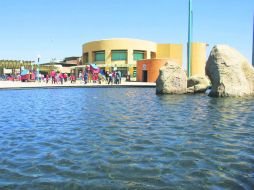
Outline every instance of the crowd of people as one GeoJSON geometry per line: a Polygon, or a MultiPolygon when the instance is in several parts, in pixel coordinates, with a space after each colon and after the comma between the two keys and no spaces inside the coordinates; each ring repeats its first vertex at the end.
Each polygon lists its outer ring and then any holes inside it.
{"type": "Polygon", "coordinates": [[[27,80],[24,80],[22,79],[22,75],[19,74],[15,75],[2,75],[0,76],[0,80],[15,81],[23,81],[21,82],[32,81],[43,82],[55,84],[59,84],[59,83],[63,84],[65,82],[69,81],[73,82],[71,83],[76,82],[76,78],[74,74],[70,75],[66,74],[68,73],[62,73],[53,71],[48,74],[37,73],[31,72],[25,75],[29,75],[25,78],[27,80]]]}
{"type": "Polygon", "coordinates": [[[101,70],[101,72],[97,73],[93,73],[88,70],[83,71],[85,72],[79,72],[78,77],[77,79],[74,73],[69,75],[65,73],[61,73],[53,71],[52,71],[49,76],[48,74],[44,76],[46,83],[48,83],[50,79],[52,84],[57,84],[61,83],[62,84],[65,82],[69,81],[72,83],[76,83],[77,80],[84,82],[84,84],[92,83],[105,84],[121,84],[121,77],[122,79],[121,71],[118,70],[110,72],[108,71],[101,70]]]}
{"type": "Polygon", "coordinates": [[[110,84],[121,84],[121,72],[119,71],[115,71],[111,72],[102,70],[100,73],[92,73],[88,71],[86,71],[82,74],[83,73],[80,73],[79,78],[83,78],[85,84],[90,83],[88,82],[103,84],[101,83],[110,84]]]}
{"type": "MultiPolygon", "coordinates": [[[[51,70],[50,77],[47,73],[46,76],[46,83],[50,82],[49,81],[49,79],[51,79],[51,83],[53,84],[57,84],[59,83],[64,84],[62,83],[67,82],[68,78],[69,78],[67,74],[68,73],[64,73],[52,71],[51,70]]],[[[72,77],[71,75],[70,79],[72,77]]]]}
{"type": "MultiPolygon", "coordinates": [[[[121,84],[122,80],[122,75],[120,70],[116,70],[111,72],[103,70],[102,70],[98,73],[94,73],[89,70],[86,70],[82,72],[81,71],[78,73],[78,77],[76,77],[74,73],[69,74],[55,71],[54,70],[46,74],[39,73],[39,74],[30,73],[29,79],[33,80],[33,81],[49,83],[54,84],[63,84],[67,82],[74,83],[78,80],[79,81],[84,82],[84,84],[92,83],[105,84],[112,84],[110,85],[117,84],[121,84]]],[[[15,80],[22,80],[20,76],[20,75],[17,77],[15,77],[15,80]]],[[[12,80],[14,81],[14,76],[12,80]]]]}
{"type": "Polygon", "coordinates": [[[108,84],[121,84],[121,77],[122,79],[121,73],[120,71],[116,71],[110,72],[107,71],[105,75],[106,80],[108,84]]]}

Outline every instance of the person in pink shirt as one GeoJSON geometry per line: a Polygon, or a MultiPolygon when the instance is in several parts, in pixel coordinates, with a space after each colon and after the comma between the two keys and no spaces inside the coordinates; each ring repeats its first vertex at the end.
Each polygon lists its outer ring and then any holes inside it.
{"type": "Polygon", "coordinates": [[[73,73],[70,77],[71,83],[75,83],[76,81],[75,82],[76,78],[74,74],[73,73]]]}
{"type": "Polygon", "coordinates": [[[48,83],[49,79],[49,75],[47,73],[46,75],[46,83],[48,83]]]}
{"type": "Polygon", "coordinates": [[[52,85],[54,83],[55,85],[56,81],[56,73],[53,69],[53,71],[51,71],[52,85]]]}
{"type": "Polygon", "coordinates": [[[59,76],[59,78],[62,85],[63,83],[63,78],[64,78],[62,73],[60,71],[59,76]]]}
{"type": "Polygon", "coordinates": [[[63,74],[64,82],[67,82],[68,75],[65,73],[63,74]]]}

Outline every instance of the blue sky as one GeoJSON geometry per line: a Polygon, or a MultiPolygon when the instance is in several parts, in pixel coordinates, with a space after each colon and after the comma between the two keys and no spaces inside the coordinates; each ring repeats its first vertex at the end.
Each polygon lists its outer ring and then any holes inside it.
{"type": "MultiPolygon", "coordinates": [[[[187,24],[188,18],[188,0],[79,0],[0,0],[0,7],[1,38],[0,43],[0,59],[13,59],[36,60],[36,56],[40,53],[42,62],[55,58],[60,59],[69,56],[80,56],[82,53],[82,44],[86,42],[101,39],[116,38],[120,37],[127,38],[135,38],[154,41],[160,43],[181,43],[185,45],[184,54],[184,65],[186,65],[187,24]]],[[[194,41],[206,42],[210,45],[208,51],[216,44],[221,43],[230,45],[239,50],[251,63],[252,45],[252,37],[254,0],[193,0],[194,18],[194,41]]]]}

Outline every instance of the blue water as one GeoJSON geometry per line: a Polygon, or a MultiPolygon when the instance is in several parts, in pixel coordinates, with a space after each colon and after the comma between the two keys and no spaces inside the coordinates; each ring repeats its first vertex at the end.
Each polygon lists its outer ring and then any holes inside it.
{"type": "Polygon", "coordinates": [[[0,117],[0,189],[55,189],[187,189],[254,189],[254,98],[226,98],[222,99],[210,98],[204,95],[180,95],[156,96],[154,88],[140,89],[58,89],[18,90],[0,91],[1,108],[0,117]]]}

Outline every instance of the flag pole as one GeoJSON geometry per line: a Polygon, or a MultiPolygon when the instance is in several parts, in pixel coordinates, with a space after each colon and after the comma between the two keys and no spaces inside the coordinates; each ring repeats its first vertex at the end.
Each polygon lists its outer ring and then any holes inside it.
{"type": "Polygon", "coordinates": [[[252,52],[252,65],[254,68],[254,12],[253,14],[253,39],[252,52]]]}
{"type": "Polygon", "coordinates": [[[188,42],[187,46],[188,45],[187,49],[188,63],[187,62],[188,77],[192,76],[191,75],[191,62],[192,46],[191,48],[192,41],[193,25],[193,17],[192,4],[192,0],[189,0],[189,11],[188,26],[188,42]]]}

